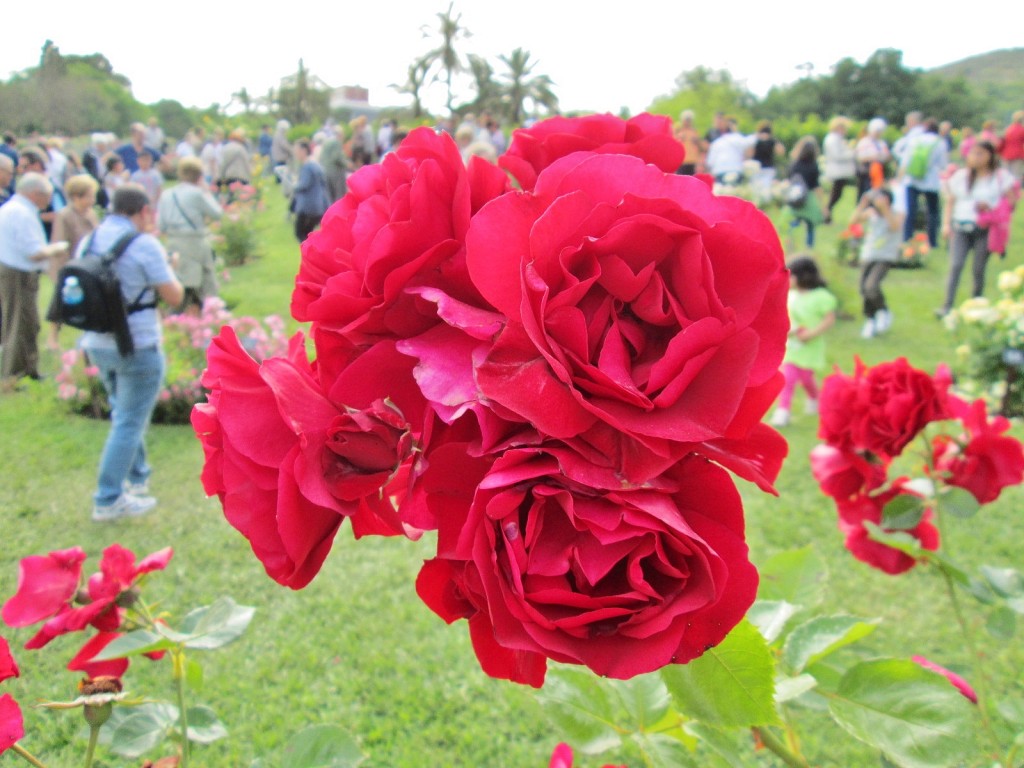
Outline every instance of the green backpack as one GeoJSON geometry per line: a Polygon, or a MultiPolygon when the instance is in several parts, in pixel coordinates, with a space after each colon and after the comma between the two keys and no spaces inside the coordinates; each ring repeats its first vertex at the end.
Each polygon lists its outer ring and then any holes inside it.
{"type": "Polygon", "coordinates": [[[912,179],[923,180],[928,174],[932,155],[937,145],[938,140],[930,142],[919,141],[913,148],[912,153],[907,168],[907,173],[912,179]]]}

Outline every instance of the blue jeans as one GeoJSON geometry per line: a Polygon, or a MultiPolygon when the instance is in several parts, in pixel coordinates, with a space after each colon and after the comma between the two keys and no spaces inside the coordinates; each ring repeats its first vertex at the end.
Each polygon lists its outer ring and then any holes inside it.
{"type": "Polygon", "coordinates": [[[926,228],[928,240],[931,248],[937,248],[940,212],[939,207],[939,192],[921,190],[911,185],[907,185],[907,210],[904,228],[904,241],[909,240],[913,237],[915,230],[915,221],[919,204],[919,195],[924,194],[927,208],[927,215],[926,228]]]}
{"type": "Polygon", "coordinates": [[[112,404],[111,427],[103,451],[99,468],[98,487],[93,499],[97,505],[113,504],[121,495],[124,482],[145,483],[152,472],[146,458],[144,439],[163,381],[165,365],[163,351],[156,347],[136,349],[132,355],[122,356],[116,350],[98,349],[88,350],[89,358],[99,368],[101,379],[112,404]]]}

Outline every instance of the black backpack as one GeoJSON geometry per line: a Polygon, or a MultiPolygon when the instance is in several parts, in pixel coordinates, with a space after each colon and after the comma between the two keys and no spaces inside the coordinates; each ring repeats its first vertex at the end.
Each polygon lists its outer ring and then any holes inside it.
{"type": "Polygon", "coordinates": [[[51,304],[47,314],[47,320],[89,331],[113,334],[120,354],[127,355],[135,351],[128,325],[128,314],[157,306],[155,299],[144,303],[139,301],[149,288],[144,289],[134,301],[126,306],[119,280],[112,265],[141,233],[131,232],[119,238],[109,250],[101,254],[90,253],[94,236],[89,237],[80,257],[70,261],[59,271],[51,304]]]}

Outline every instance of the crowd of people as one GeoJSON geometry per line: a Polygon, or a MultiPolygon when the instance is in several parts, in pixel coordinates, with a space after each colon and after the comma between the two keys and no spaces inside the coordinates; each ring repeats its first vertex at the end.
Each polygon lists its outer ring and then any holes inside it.
{"type": "MultiPolygon", "coordinates": [[[[406,133],[390,118],[375,125],[362,115],[345,124],[329,120],[311,136],[294,137],[288,120],[262,126],[257,137],[243,131],[193,128],[175,143],[154,119],[132,125],[124,142],[111,133],[93,133],[80,154],[61,138],[5,136],[0,149],[0,386],[6,391],[17,388],[22,378],[40,379],[38,299],[42,272],[57,286],[60,269],[75,255],[109,254],[121,238],[128,238],[114,267],[132,311],[128,321],[135,351],[126,355],[107,334],[87,333],[78,342],[98,368],[114,409],[111,428],[101,461],[92,517],[102,521],[146,513],[157,503],[149,493],[144,436],[162,381],[164,367],[157,298],[172,311],[196,313],[218,289],[210,230],[238,190],[262,174],[275,181],[288,199],[299,243],[313,231],[330,205],[346,193],[349,174],[366,164],[378,162],[400,145],[406,133]]],[[[988,122],[977,132],[962,128],[958,144],[950,125],[912,112],[893,146],[886,142],[886,121],[875,117],[853,137],[853,121],[836,116],[822,141],[807,135],[787,149],[765,121],[747,135],[726,115],[717,113],[710,131],[699,133],[692,112],[683,112],[675,133],[687,152],[679,174],[709,174],[728,186],[745,179],[763,191],[782,179],[786,184],[793,233],[803,226],[806,246],[813,249],[817,227],[829,225],[847,190],[857,198],[851,221],[865,228],[860,285],[867,338],[886,332],[894,320],[881,287],[905,240],[913,236],[922,196],[927,237],[934,248],[941,234],[949,241],[950,269],[940,316],[951,309],[968,256],[973,254],[972,294],[982,294],[988,256],[1006,251],[1008,224],[1024,172],[1024,111],[1001,132],[988,122]],[[962,166],[950,172],[950,158],[959,154],[962,166]]],[[[802,384],[812,411],[816,402],[815,372],[824,366],[824,335],[835,321],[836,305],[810,254],[792,261],[791,340],[785,368],[786,388],[772,422],[786,425],[794,390],[802,384]]],[[[465,162],[478,155],[494,163],[506,149],[507,132],[492,115],[485,113],[440,121],[434,130],[450,133],[465,162]]],[[[59,317],[53,316],[45,344],[59,350],[59,317]]]]}

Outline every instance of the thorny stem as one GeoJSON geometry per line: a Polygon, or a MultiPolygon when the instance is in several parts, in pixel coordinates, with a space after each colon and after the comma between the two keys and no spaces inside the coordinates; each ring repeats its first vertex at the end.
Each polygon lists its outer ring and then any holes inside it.
{"type": "Polygon", "coordinates": [[[18,744],[14,744],[11,748],[11,751],[23,758],[26,761],[37,768],[46,768],[46,766],[25,749],[18,744]]]}
{"type": "Polygon", "coordinates": [[[940,568],[945,584],[947,593],[955,616],[966,645],[970,654],[978,662],[978,674],[975,681],[977,690],[978,700],[977,704],[985,732],[991,743],[992,755],[999,755],[999,742],[987,710],[988,694],[988,682],[983,663],[984,657],[977,647],[962,611],[951,575],[944,570],[940,568]]]}
{"type": "Polygon", "coordinates": [[[752,730],[757,734],[763,745],[777,756],[788,766],[795,768],[809,768],[809,764],[802,756],[795,754],[779,739],[767,727],[757,727],[752,730]]]}

